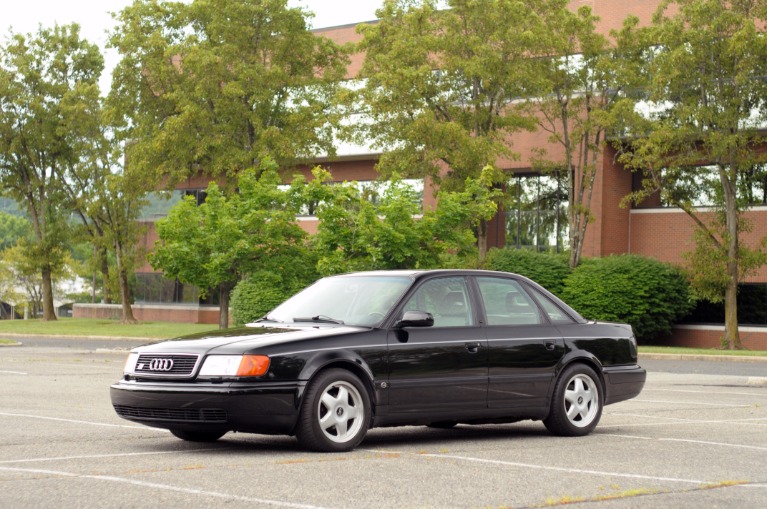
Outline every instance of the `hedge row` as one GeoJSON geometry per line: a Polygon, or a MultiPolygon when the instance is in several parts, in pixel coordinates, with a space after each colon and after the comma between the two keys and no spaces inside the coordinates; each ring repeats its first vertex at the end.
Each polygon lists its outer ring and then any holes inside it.
{"type": "MultiPolygon", "coordinates": [[[[668,264],[634,255],[618,255],[586,260],[571,272],[565,256],[521,250],[494,249],[489,252],[486,262],[487,269],[518,273],[532,279],[559,296],[585,317],[589,319],[630,323],[638,339],[645,342],[670,333],[672,325],[691,311],[694,305],[687,280],[682,271],[668,264]]],[[[297,278],[295,273],[289,276],[263,271],[237,285],[232,295],[232,312],[235,323],[241,324],[258,319],[294,293],[314,281],[310,274],[297,278]]]]}
{"type": "Polygon", "coordinates": [[[567,260],[564,256],[521,250],[490,250],[487,261],[488,268],[521,274],[539,283],[561,298],[585,317],[589,319],[627,323],[631,324],[638,339],[647,342],[670,333],[672,325],[688,314],[695,305],[686,276],[681,270],[669,264],[635,255],[614,255],[602,258],[586,259],[576,270],[570,271],[567,260]]]}

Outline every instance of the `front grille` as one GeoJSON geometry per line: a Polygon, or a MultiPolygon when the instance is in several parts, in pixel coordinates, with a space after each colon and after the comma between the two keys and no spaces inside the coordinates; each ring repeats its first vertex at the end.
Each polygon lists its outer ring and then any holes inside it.
{"type": "Polygon", "coordinates": [[[194,372],[196,366],[199,359],[199,355],[191,354],[148,354],[144,353],[139,356],[134,373],[141,375],[160,376],[191,376],[194,372]],[[153,360],[157,366],[153,366],[153,360]]]}
{"type": "Polygon", "coordinates": [[[121,417],[138,420],[155,420],[187,422],[224,423],[227,421],[227,412],[223,409],[210,408],[196,409],[178,409],[137,407],[120,405],[114,405],[115,410],[121,417]]]}

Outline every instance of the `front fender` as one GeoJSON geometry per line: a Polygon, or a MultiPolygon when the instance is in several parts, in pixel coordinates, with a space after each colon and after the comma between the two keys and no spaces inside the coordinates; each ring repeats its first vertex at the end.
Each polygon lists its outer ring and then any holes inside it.
{"type": "MultiPolygon", "coordinates": [[[[362,382],[367,389],[374,411],[376,407],[386,403],[383,400],[383,392],[377,388],[375,375],[369,364],[356,352],[345,350],[319,352],[308,359],[299,375],[299,380],[309,382],[320,372],[326,369],[333,368],[345,369],[355,374],[362,382]]],[[[299,405],[301,404],[307,383],[299,392],[299,405]]]]}

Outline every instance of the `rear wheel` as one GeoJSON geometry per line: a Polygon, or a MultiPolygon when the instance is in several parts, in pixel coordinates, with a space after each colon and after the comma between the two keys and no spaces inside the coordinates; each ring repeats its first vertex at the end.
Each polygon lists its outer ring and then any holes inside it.
{"type": "Polygon", "coordinates": [[[597,375],[593,369],[583,364],[574,364],[565,369],[558,380],[553,393],[551,407],[549,415],[544,421],[545,426],[551,433],[561,436],[583,436],[589,434],[597,425],[601,417],[603,396],[602,386],[597,375]]]}
{"type": "Polygon", "coordinates": [[[357,376],[348,371],[340,369],[330,369],[319,374],[310,384],[305,394],[299,417],[299,421],[296,435],[301,445],[311,450],[326,452],[342,452],[351,450],[362,441],[370,424],[371,406],[367,390],[357,376]]]}
{"type": "Polygon", "coordinates": [[[214,442],[223,436],[227,432],[217,432],[195,431],[172,429],[168,430],[176,437],[186,441],[199,442],[214,442]]]}

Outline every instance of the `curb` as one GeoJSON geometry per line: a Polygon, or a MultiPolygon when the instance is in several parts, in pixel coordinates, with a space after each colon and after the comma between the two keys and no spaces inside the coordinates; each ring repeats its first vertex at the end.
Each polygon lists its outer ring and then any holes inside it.
{"type": "Polygon", "coordinates": [[[688,354],[673,354],[651,353],[639,353],[639,360],[645,359],[658,360],[675,360],[698,361],[736,362],[747,363],[767,363],[767,356],[743,356],[688,354]]]}
{"type": "Polygon", "coordinates": [[[76,336],[60,335],[38,334],[1,333],[0,336],[4,338],[17,340],[16,339],[36,338],[71,340],[103,340],[126,341],[144,341],[148,342],[155,341],[161,341],[163,338],[137,337],[113,336],[76,336]]]}

